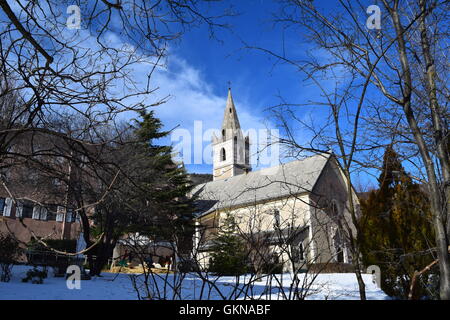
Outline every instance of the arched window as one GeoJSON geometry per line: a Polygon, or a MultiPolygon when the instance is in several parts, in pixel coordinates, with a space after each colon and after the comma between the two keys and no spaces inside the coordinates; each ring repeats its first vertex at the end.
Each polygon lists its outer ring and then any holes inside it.
{"type": "Polygon", "coordinates": [[[304,249],[303,244],[304,243],[300,242],[299,247],[299,257],[300,261],[303,261],[305,259],[304,254],[304,249]]]}
{"type": "Polygon", "coordinates": [[[220,153],[221,159],[221,161],[225,161],[226,159],[226,153],[224,148],[222,148],[220,153]]]}
{"type": "Polygon", "coordinates": [[[293,262],[298,263],[299,263],[305,260],[305,253],[303,244],[301,241],[295,242],[291,247],[291,254],[293,262]]]}
{"type": "Polygon", "coordinates": [[[225,140],[226,132],[224,128],[222,131],[222,136],[223,140],[225,140]]]}
{"type": "Polygon", "coordinates": [[[233,149],[234,158],[234,162],[237,162],[237,136],[234,136],[233,149]]]}
{"type": "Polygon", "coordinates": [[[336,232],[332,239],[335,252],[335,261],[339,263],[344,263],[344,247],[343,238],[339,230],[336,230],[336,232]]]}
{"type": "Polygon", "coordinates": [[[275,229],[280,228],[280,214],[279,210],[275,209],[274,209],[273,213],[274,217],[274,227],[275,229]]]}
{"type": "Polygon", "coordinates": [[[332,200],[332,201],[329,208],[330,208],[330,218],[334,221],[336,222],[341,218],[340,207],[337,201],[336,200],[332,200]]]}
{"type": "Polygon", "coordinates": [[[248,137],[246,137],[245,142],[245,164],[248,165],[250,164],[250,145],[248,137]]]}

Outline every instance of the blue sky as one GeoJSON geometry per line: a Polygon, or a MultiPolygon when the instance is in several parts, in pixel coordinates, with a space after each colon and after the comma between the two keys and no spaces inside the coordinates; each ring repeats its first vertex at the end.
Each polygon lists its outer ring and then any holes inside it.
{"type": "MultiPolygon", "coordinates": [[[[302,75],[286,65],[274,65],[275,60],[258,51],[244,48],[244,44],[265,47],[281,51],[282,47],[283,31],[278,27],[274,27],[271,16],[277,9],[277,5],[270,1],[254,0],[246,1],[233,1],[235,11],[239,15],[222,20],[231,24],[230,29],[216,29],[216,39],[211,39],[208,28],[204,25],[187,32],[181,40],[171,45],[167,63],[168,72],[164,75],[169,79],[155,79],[156,84],[167,84],[173,90],[161,85],[161,92],[166,92],[172,96],[169,102],[156,109],[156,113],[163,121],[167,129],[179,126],[193,132],[193,121],[198,120],[203,122],[205,128],[220,128],[227,95],[228,82],[230,82],[242,129],[276,128],[267,109],[280,102],[278,95],[292,102],[304,101],[311,97],[311,89],[304,86],[302,75]]],[[[301,52],[303,45],[301,35],[284,33],[284,41],[292,44],[291,49],[301,52]]],[[[195,164],[186,166],[190,172],[212,173],[211,164],[195,164]]]]}
{"type": "MultiPolygon", "coordinates": [[[[165,105],[157,108],[156,113],[162,120],[168,130],[175,127],[183,128],[194,134],[193,121],[202,121],[203,129],[220,128],[226,101],[228,82],[231,82],[232,91],[242,129],[276,128],[276,124],[267,109],[281,102],[280,96],[289,103],[306,103],[312,100],[319,101],[320,92],[309,83],[305,82],[304,75],[291,66],[276,63],[276,60],[257,50],[246,49],[244,43],[251,46],[268,48],[279,53],[283,52],[297,59],[305,57],[307,50],[312,48],[306,42],[301,30],[283,30],[280,26],[273,23],[274,13],[278,11],[279,5],[276,1],[254,0],[228,1],[225,5],[233,4],[233,8],[239,15],[222,20],[230,24],[230,29],[216,29],[216,39],[211,39],[208,28],[204,25],[187,32],[180,41],[171,44],[167,64],[167,69],[162,79],[157,75],[154,83],[160,85],[162,96],[166,93],[172,97],[165,105]]],[[[322,106],[303,107],[297,115],[303,120],[311,119],[319,125],[325,123],[329,108],[322,106]]],[[[208,163],[186,165],[189,172],[212,173],[212,165],[208,163]]],[[[379,173],[372,171],[373,176],[363,174],[355,177],[363,185],[376,184],[375,178],[379,173]]],[[[307,144],[311,138],[311,133],[300,129],[296,134],[300,142],[307,144]]],[[[336,1],[326,0],[319,3],[326,10],[334,10],[336,1]]],[[[253,142],[253,158],[261,146],[253,142]]],[[[257,170],[268,165],[258,163],[252,167],[257,170]]],[[[211,143],[207,137],[203,143],[204,149],[211,143]]],[[[282,162],[290,160],[282,157],[278,160],[282,162]]],[[[271,161],[270,165],[277,164],[271,161]]]]}
{"type": "MultiPolygon", "coordinates": [[[[216,39],[211,39],[208,27],[205,24],[187,31],[180,39],[169,44],[167,59],[162,67],[157,69],[151,79],[151,86],[158,89],[155,94],[145,98],[148,105],[165,97],[170,97],[166,103],[155,108],[156,115],[163,121],[165,131],[175,128],[188,133],[195,139],[200,139],[200,149],[204,149],[205,160],[195,164],[185,163],[189,172],[212,173],[209,144],[211,140],[211,129],[220,129],[227,96],[228,83],[230,82],[237,111],[243,130],[276,129],[276,121],[267,109],[282,102],[279,97],[290,103],[306,103],[312,100],[320,100],[319,91],[305,81],[304,76],[291,66],[280,64],[275,64],[276,60],[259,51],[244,48],[244,43],[256,47],[268,48],[278,53],[286,52],[287,55],[302,59],[310,48],[300,29],[285,30],[273,23],[274,15],[279,9],[279,2],[266,0],[232,0],[220,2],[211,1],[211,14],[223,12],[224,8],[231,6],[237,16],[224,18],[219,22],[230,24],[230,29],[215,28],[216,39]],[[200,136],[194,131],[194,125],[201,123],[202,131],[200,136]]],[[[321,105],[312,107],[302,107],[297,116],[303,120],[312,119],[318,124],[323,124],[329,110],[321,105]]],[[[135,81],[145,83],[151,64],[144,64],[132,70],[135,81]]],[[[95,41],[95,32],[91,30],[81,30],[76,34],[85,37],[86,48],[95,49],[98,45],[95,41]]],[[[121,47],[127,40],[116,33],[109,32],[103,35],[111,46],[121,47]]],[[[295,134],[301,143],[308,143],[311,133],[299,129],[295,134]]],[[[334,10],[336,0],[320,0],[319,4],[327,10],[334,10]]],[[[255,163],[254,170],[288,160],[282,157],[269,163],[255,163]]],[[[160,143],[177,145],[176,136],[172,135],[160,143]]],[[[253,158],[261,146],[261,141],[252,141],[253,158]]],[[[74,35],[73,30],[65,30],[62,36],[69,37],[74,35]]],[[[15,5],[14,10],[19,14],[21,10],[15,5]]],[[[63,12],[61,19],[67,19],[63,12]]],[[[195,150],[195,142],[190,147],[195,150]]],[[[315,52],[320,59],[320,53],[315,52]]]]}

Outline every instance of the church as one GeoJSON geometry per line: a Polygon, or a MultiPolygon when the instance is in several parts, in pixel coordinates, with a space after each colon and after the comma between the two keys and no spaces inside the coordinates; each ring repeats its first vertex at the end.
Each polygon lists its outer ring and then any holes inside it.
{"type": "MultiPolygon", "coordinates": [[[[240,236],[249,248],[249,264],[275,262],[282,266],[283,271],[304,269],[313,264],[342,263],[350,263],[351,259],[344,225],[354,231],[350,215],[346,179],[338,161],[332,153],[317,154],[312,156],[252,172],[249,136],[243,135],[231,91],[229,89],[220,135],[212,137],[213,163],[213,181],[202,183],[194,187],[192,194],[196,200],[196,229],[194,237],[194,254],[200,266],[207,268],[210,261],[211,248],[218,233],[225,228],[230,216],[233,222],[233,232],[240,236]]],[[[354,206],[359,210],[358,198],[352,188],[354,206]]]]}

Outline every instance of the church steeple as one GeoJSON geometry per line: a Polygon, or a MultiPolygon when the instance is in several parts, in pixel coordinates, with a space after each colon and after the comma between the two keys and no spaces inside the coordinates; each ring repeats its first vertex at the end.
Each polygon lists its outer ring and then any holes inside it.
{"type": "Polygon", "coordinates": [[[231,91],[231,87],[228,90],[228,96],[222,124],[222,130],[225,129],[238,130],[240,129],[240,125],[237,114],[232,95],[231,91]]]}
{"type": "Polygon", "coordinates": [[[240,125],[237,113],[230,88],[229,87],[227,100],[223,118],[220,137],[213,135],[214,171],[214,180],[227,178],[239,174],[250,171],[250,163],[249,150],[250,146],[249,137],[244,137],[240,125]]]}

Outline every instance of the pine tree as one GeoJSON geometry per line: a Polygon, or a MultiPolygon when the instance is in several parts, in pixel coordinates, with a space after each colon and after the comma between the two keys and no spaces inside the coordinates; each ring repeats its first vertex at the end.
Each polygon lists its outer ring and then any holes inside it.
{"type": "MultiPolygon", "coordinates": [[[[362,216],[360,221],[362,230],[360,237],[364,263],[368,265],[377,265],[381,268],[382,288],[388,295],[400,298],[406,298],[409,292],[410,282],[415,270],[421,270],[434,259],[428,250],[434,246],[434,239],[429,204],[426,194],[420,189],[420,185],[414,183],[402,166],[397,154],[392,147],[388,147],[384,153],[383,170],[378,178],[379,189],[371,192],[367,200],[361,202],[362,216]]],[[[424,285],[417,287],[416,297],[421,297],[429,294],[424,285]]]]}
{"type": "Polygon", "coordinates": [[[192,200],[186,197],[187,193],[191,190],[192,186],[190,182],[184,166],[174,163],[172,157],[172,146],[166,146],[156,145],[154,141],[168,135],[168,131],[161,131],[162,124],[159,119],[155,118],[153,112],[141,112],[142,121],[136,121],[135,133],[138,138],[138,144],[135,156],[138,162],[142,163],[138,183],[139,188],[133,190],[133,192],[141,189],[142,193],[136,192],[136,199],[142,206],[143,202],[150,207],[152,212],[158,211],[158,215],[152,215],[149,224],[152,233],[167,239],[172,238],[175,232],[179,237],[189,236],[193,229],[191,222],[192,222],[193,207],[192,200]]]}
{"type": "Polygon", "coordinates": [[[218,235],[214,240],[209,268],[209,271],[222,276],[237,276],[248,272],[247,259],[247,252],[243,240],[235,233],[236,225],[234,219],[231,215],[227,214],[218,235]]]}
{"type": "MultiPolygon", "coordinates": [[[[157,144],[160,138],[167,136],[168,132],[161,130],[163,123],[150,112],[142,111],[128,135],[124,135],[122,144],[111,149],[110,156],[115,168],[120,168],[121,175],[112,190],[108,191],[105,198],[96,208],[96,212],[94,216],[95,225],[92,231],[92,235],[104,233],[104,241],[96,246],[96,252],[90,253],[98,255],[95,264],[90,270],[95,274],[99,274],[103,266],[111,254],[117,240],[122,236],[129,233],[137,233],[147,236],[152,239],[162,239],[177,242],[178,250],[185,244],[190,244],[192,235],[192,216],[193,210],[192,201],[185,196],[192,187],[184,168],[172,161],[172,147],[157,144]]],[[[190,250],[188,246],[180,250],[190,250]]]]}

